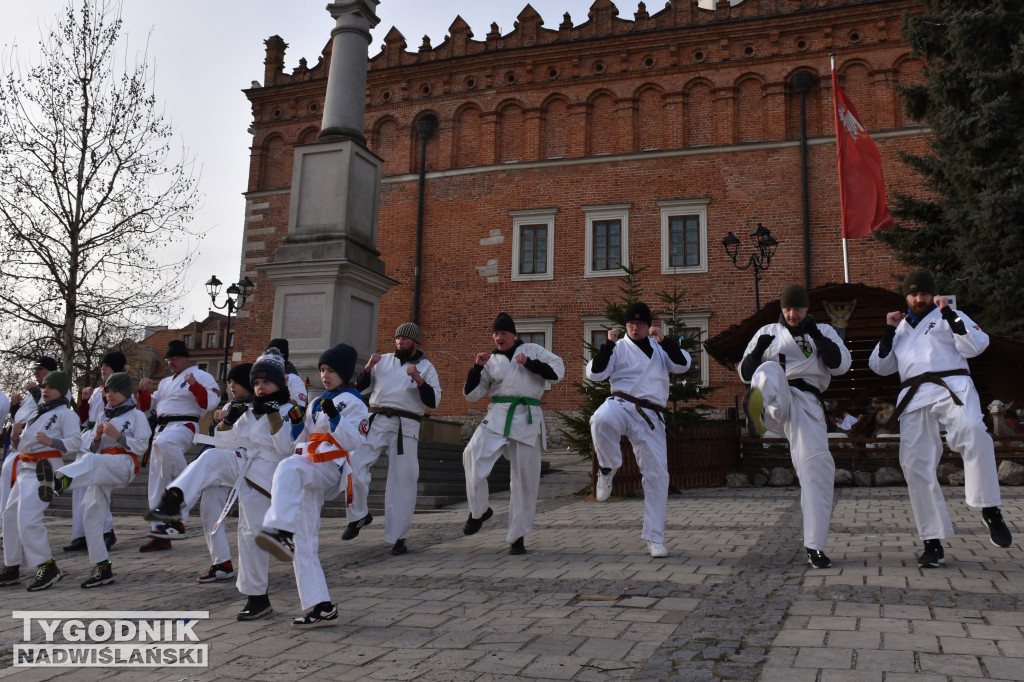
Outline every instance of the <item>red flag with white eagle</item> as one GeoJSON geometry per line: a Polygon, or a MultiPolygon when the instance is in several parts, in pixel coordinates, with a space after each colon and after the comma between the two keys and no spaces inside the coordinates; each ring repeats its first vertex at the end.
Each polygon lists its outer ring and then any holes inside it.
{"type": "Polygon", "coordinates": [[[855,108],[838,84],[834,67],[832,75],[837,146],[843,239],[852,239],[865,237],[875,230],[893,225],[894,221],[887,208],[881,158],[877,147],[860,121],[855,108]]]}

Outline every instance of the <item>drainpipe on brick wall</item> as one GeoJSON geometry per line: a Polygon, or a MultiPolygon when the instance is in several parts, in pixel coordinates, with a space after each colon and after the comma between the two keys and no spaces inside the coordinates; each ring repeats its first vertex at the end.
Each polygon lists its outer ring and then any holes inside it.
{"type": "Polygon", "coordinates": [[[799,94],[800,106],[800,143],[801,165],[802,199],[803,238],[804,254],[804,287],[809,290],[811,286],[811,260],[810,251],[811,245],[810,232],[809,199],[808,139],[807,132],[807,94],[815,79],[814,75],[803,70],[793,75],[791,82],[793,88],[799,94]]]}
{"type": "Polygon", "coordinates": [[[416,123],[417,134],[421,141],[419,179],[419,193],[417,207],[417,218],[414,279],[412,318],[413,324],[419,324],[418,314],[419,315],[421,284],[421,269],[425,191],[426,157],[427,142],[436,130],[438,122],[434,116],[425,116],[416,123]]]}

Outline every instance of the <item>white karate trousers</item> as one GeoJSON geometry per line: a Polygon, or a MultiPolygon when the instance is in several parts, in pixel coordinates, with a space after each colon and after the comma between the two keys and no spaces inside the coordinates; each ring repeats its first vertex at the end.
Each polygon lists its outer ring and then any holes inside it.
{"type": "Polygon", "coordinates": [[[81,500],[82,507],[81,511],[82,535],[72,535],[86,538],[90,562],[95,564],[108,559],[108,553],[103,537],[105,530],[110,530],[106,520],[110,518],[110,496],[114,488],[127,486],[135,476],[133,459],[127,454],[106,454],[88,451],[79,454],[74,462],[57,470],[54,474],[67,476],[72,479],[71,488],[76,500],[81,500]]]}
{"type": "MultiPolygon", "coordinates": [[[[244,481],[239,485],[238,502],[239,516],[237,537],[238,547],[238,559],[236,587],[244,596],[266,595],[269,577],[269,555],[255,545],[255,533],[262,529],[262,521],[270,505],[271,500],[244,481]]],[[[234,451],[214,448],[204,451],[182,474],[172,481],[168,487],[176,487],[181,490],[186,501],[193,501],[212,486],[233,486],[247,461],[234,451]]],[[[253,459],[245,476],[268,491],[276,467],[275,463],[260,459],[253,459]]]]}
{"type": "Polygon", "coordinates": [[[639,413],[635,404],[616,398],[609,398],[591,416],[591,432],[599,467],[617,469],[622,465],[620,439],[623,434],[630,440],[641,476],[644,495],[644,509],[642,539],[663,544],[669,483],[667,465],[666,438],[665,426],[657,413],[650,410],[645,412],[654,425],[653,429],[639,413]]]}
{"type": "MultiPolygon", "coordinates": [[[[83,524],[83,511],[85,492],[84,488],[73,486],[71,490],[72,496],[72,538],[85,537],[85,528],[83,524]]],[[[106,511],[103,526],[103,531],[105,532],[113,530],[112,517],[108,504],[106,511]]],[[[76,461],[89,452],[90,451],[84,451],[77,454],[76,461]]]]}
{"type": "MultiPolygon", "coordinates": [[[[186,469],[185,451],[193,444],[194,432],[186,426],[186,422],[173,422],[162,427],[153,439],[149,461],[148,498],[150,509],[157,508],[165,490],[171,486],[171,481],[186,469]]],[[[190,507],[196,498],[185,497],[187,502],[181,506],[181,522],[186,523],[190,507]]],[[[156,529],[163,522],[152,522],[152,528],[156,529]]]]}
{"type": "Polygon", "coordinates": [[[963,394],[958,394],[964,404],[958,407],[948,395],[934,403],[900,414],[900,463],[907,483],[918,532],[921,539],[945,539],[953,536],[954,532],[936,472],[942,449],[940,430],[945,430],[947,443],[952,451],[959,453],[963,457],[965,480],[965,500],[969,506],[981,508],[1000,506],[1001,498],[993,442],[985,427],[978,394],[972,387],[963,394]]]}
{"type": "Polygon", "coordinates": [[[333,499],[341,490],[344,479],[339,465],[344,459],[315,463],[307,455],[294,455],[282,461],[274,472],[271,504],[263,520],[263,528],[292,532],[295,548],[293,567],[302,610],[309,609],[321,602],[331,601],[325,577],[318,556],[321,507],[326,499],[333,499]]]}
{"type": "MultiPolygon", "coordinates": [[[[361,519],[368,513],[367,503],[370,481],[370,469],[382,454],[386,453],[388,457],[388,472],[385,491],[385,510],[384,533],[386,542],[393,543],[406,537],[411,527],[416,504],[419,469],[418,460],[418,440],[403,432],[403,454],[397,454],[397,431],[375,430],[372,424],[365,441],[351,453],[353,499],[347,510],[347,518],[349,522],[361,519]]],[[[375,422],[387,418],[382,415],[376,418],[375,422]]]]}
{"type": "Polygon", "coordinates": [[[765,426],[767,430],[784,434],[789,442],[791,457],[800,485],[805,547],[821,551],[826,549],[832,511],[835,479],[835,464],[829,450],[825,417],[819,398],[813,394],[790,386],[783,367],[777,362],[764,362],[754,373],[750,385],[761,390],[765,407],[765,426]]]}
{"type": "Polygon", "coordinates": [[[540,434],[532,445],[520,442],[478,426],[464,451],[463,460],[469,509],[474,518],[480,518],[488,509],[489,489],[487,480],[499,457],[504,455],[510,464],[510,500],[507,542],[511,543],[529,533],[532,529],[535,516],[540,477],[542,448],[540,434]]]}
{"type": "MultiPolygon", "coordinates": [[[[3,540],[4,566],[20,566],[24,558],[28,567],[33,568],[53,558],[48,541],[47,531],[43,521],[44,512],[50,503],[41,501],[38,495],[39,482],[36,476],[36,462],[20,461],[16,467],[17,476],[14,487],[9,489],[3,513],[4,529],[3,540]]],[[[10,488],[10,468],[6,467],[7,476],[1,484],[10,488]]],[[[54,458],[51,463],[60,463],[59,459],[54,458]]],[[[8,456],[12,461],[17,452],[8,456]]]]}
{"type": "Polygon", "coordinates": [[[232,556],[226,532],[226,523],[222,523],[215,532],[211,532],[224,507],[231,490],[231,486],[211,486],[203,490],[200,505],[200,511],[205,539],[212,563],[219,564],[230,561],[232,556]]]}

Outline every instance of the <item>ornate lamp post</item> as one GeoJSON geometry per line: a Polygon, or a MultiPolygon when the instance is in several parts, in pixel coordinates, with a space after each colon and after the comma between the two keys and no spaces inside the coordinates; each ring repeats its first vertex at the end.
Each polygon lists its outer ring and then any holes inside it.
{"type": "Polygon", "coordinates": [[[760,311],[759,284],[762,271],[767,270],[774,255],[779,242],[772,236],[770,231],[759,222],[756,229],[749,234],[757,251],[751,254],[747,262],[743,265],[739,265],[738,259],[741,240],[730,231],[722,241],[723,246],[736,268],[741,270],[753,267],[755,290],[756,311],[760,311]]]}
{"type": "Polygon", "coordinates": [[[224,343],[224,358],[221,366],[219,379],[222,383],[227,381],[227,369],[231,344],[231,319],[232,315],[243,308],[254,286],[253,282],[247,277],[236,283],[230,285],[226,291],[226,301],[219,306],[216,302],[216,298],[223,283],[216,276],[212,276],[205,286],[211,298],[212,305],[218,309],[227,308],[227,325],[224,343]]]}

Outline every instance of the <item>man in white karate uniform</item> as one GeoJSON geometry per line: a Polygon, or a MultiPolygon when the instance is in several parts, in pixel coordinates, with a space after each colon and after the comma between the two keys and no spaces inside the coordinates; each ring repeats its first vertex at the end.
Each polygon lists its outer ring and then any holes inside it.
{"type": "Polygon", "coordinates": [[[936,279],[926,270],[914,270],[906,276],[902,287],[908,306],[908,313],[888,312],[883,337],[869,358],[869,367],[881,376],[899,372],[902,390],[890,421],[898,417],[900,426],[900,463],[906,480],[919,535],[924,543],[924,551],[918,558],[918,566],[928,568],[937,567],[945,562],[942,540],[953,536],[954,532],[936,471],[942,451],[940,431],[946,431],[946,441],[951,450],[960,454],[964,464],[966,504],[982,509],[982,518],[994,546],[1010,547],[1012,536],[999,509],[1001,498],[993,442],[985,427],[978,394],[970,377],[967,359],[980,355],[989,346],[989,336],[966,315],[950,307],[947,297],[937,295],[936,279]]]}
{"type": "Polygon", "coordinates": [[[488,396],[491,400],[487,413],[464,450],[463,459],[470,513],[463,530],[466,535],[475,534],[494,513],[488,505],[489,488],[487,479],[499,457],[505,456],[511,466],[509,522],[506,536],[510,554],[517,555],[526,553],[524,537],[532,530],[539,487],[542,451],[546,443],[544,419],[540,404],[548,382],[558,382],[564,375],[564,364],[561,358],[538,344],[525,343],[518,339],[514,321],[507,313],[499,313],[492,324],[492,338],[496,349],[478,354],[464,386],[464,395],[470,403],[488,396]]]}
{"type": "MultiPolygon", "coordinates": [[[[209,373],[192,366],[188,349],[183,341],[175,339],[170,341],[164,358],[170,375],[161,380],[157,390],[150,396],[148,392],[153,380],[144,378],[139,384],[139,400],[144,406],[148,400],[155,411],[157,425],[151,448],[148,483],[148,498],[151,509],[158,506],[163,494],[173,479],[186,469],[185,453],[191,446],[201,418],[208,412],[215,410],[220,400],[220,392],[216,380],[209,373]]],[[[152,522],[149,542],[140,547],[139,552],[165,551],[172,548],[171,541],[186,537],[185,523],[192,500],[181,509],[180,520],[173,522],[152,522]]]]}
{"type": "Polygon", "coordinates": [[[629,438],[641,473],[644,496],[644,514],[641,538],[646,541],[650,556],[657,558],[668,556],[664,532],[669,482],[667,463],[666,430],[663,414],[669,395],[669,374],[684,374],[690,367],[690,356],[672,339],[665,336],[659,327],[652,326],[653,319],[649,306],[635,301],[625,312],[626,337],[620,339],[620,329],[609,330],[606,342],[586,367],[586,377],[592,381],[610,381],[612,394],[591,416],[591,431],[599,468],[594,495],[599,502],[610,498],[615,473],[622,461],[620,441],[623,435],[629,438]]]}
{"type": "Polygon", "coordinates": [[[751,387],[743,399],[750,435],[763,436],[766,430],[784,434],[789,441],[791,458],[800,483],[805,553],[809,564],[816,568],[828,568],[832,563],[825,553],[832,512],[835,476],[835,465],[829,449],[825,411],[820,397],[833,377],[847,373],[851,364],[851,355],[832,326],[818,323],[808,312],[810,301],[807,291],[800,284],[784,287],[780,297],[782,314],[777,322],[762,327],[756,332],[746,348],[739,369],[741,379],[751,387]]]}
{"type": "Polygon", "coordinates": [[[351,519],[342,535],[342,540],[350,540],[357,536],[360,529],[373,521],[367,506],[370,478],[370,468],[385,452],[388,457],[388,473],[385,492],[385,541],[392,544],[392,553],[398,555],[407,553],[407,535],[412,523],[416,503],[418,475],[418,444],[421,421],[426,408],[436,409],[440,401],[441,389],[436,370],[420,348],[421,336],[419,327],[411,322],[399,326],[395,334],[395,352],[382,355],[374,352],[365,366],[356,387],[361,391],[370,391],[369,430],[364,444],[351,454],[353,495],[347,512],[351,519]]]}

